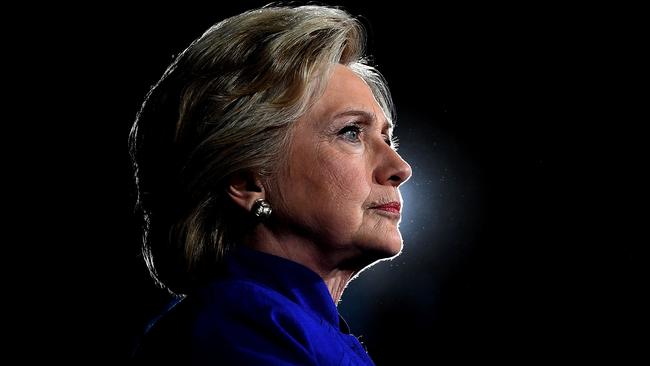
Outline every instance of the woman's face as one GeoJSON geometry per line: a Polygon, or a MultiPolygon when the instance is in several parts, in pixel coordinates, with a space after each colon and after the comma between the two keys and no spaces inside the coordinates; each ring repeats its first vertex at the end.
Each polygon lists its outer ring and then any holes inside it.
{"type": "Polygon", "coordinates": [[[391,145],[392,131],[386,118],[369,87],[362,79],[345,66],[337,65],[323,95],[303,117],[297,121],[294,129],[288,164],[278,178],[281,197],[278,207],[274,203],[274,213],[292,232],[304,237],[317,245],[319,250],[332,254],[339,260],[374,260],[393,256],[401,252],[402,240],[398,225],[400,220],[402,199],[398,187],[411,176],[411,168],[398,154],[391,145]]]}

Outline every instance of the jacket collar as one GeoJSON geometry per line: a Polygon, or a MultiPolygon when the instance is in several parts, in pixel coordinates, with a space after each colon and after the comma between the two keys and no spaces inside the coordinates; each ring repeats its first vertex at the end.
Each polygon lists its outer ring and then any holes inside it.
{"type": "Polygon", "coordinates": [[[349,330],[348,326],[340,316],[328,288],[322,278],[316,273],[302,265],[284,258],[262,252],[241,245],[226,256],[226,278],[248,280],[259,283],[276,291],[321,318],[334,327],[347,334],[349,330]]]}

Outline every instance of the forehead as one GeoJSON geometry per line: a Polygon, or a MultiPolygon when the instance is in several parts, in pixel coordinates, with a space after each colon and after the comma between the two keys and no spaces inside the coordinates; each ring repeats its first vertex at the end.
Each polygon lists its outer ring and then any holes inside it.
{"type": "Polygon", "coordinates": [[[383,128],[392,128],[383,111],[366,82],[349,68],[342,65],[336,65],[323,94],[313,106],[308,114],[317,120],[330,119],[337,115],[347,112],[361,112],[375,117],[376,122],[380,123],[383,128]]]}

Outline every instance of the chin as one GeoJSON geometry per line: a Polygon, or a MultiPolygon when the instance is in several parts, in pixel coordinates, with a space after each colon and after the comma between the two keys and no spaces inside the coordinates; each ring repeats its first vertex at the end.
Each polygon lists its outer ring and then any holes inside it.
{"type": "Polygon", "coordinates": [[[386,253],[385,258],[389,258],[397,256],[400,254],[403,248],[403,243],[401,239],[401,237],[399,240],[394,243],[393,243],[386,248],[386,253]]]}
{"type": "Polygon", "coordinates": [[[352,269],[356,271],[362,270],[372,265],[377,262],[393,258],[399,255],[402,249],[402,242],[401,240],[394,242],[388,242],[384,240],[379,246],[375,241],[374,245],[370,245],[358,246],[353,255],[349,256],[340,264],[340,268],[352,269]]]}
{"type": "Polygon", "coordinates": [[[392,232],[387,237],[381,238],[383,241],[381,247],[385,253],[385,257],[392,257],[400,254],[403,248],[403,240],[400,232],[396,230],[392,232]]]}
{"type": "Polygon", "coordinates": [[[396,238],[390,238],[392,239],[387,241],[385,237],[381,245],[368,248],[368,256],[372,258],[372,262],[380,260],[389,259],[398,256],[401,252],[403,247],[403,243],[401,237],[396,238]]]}

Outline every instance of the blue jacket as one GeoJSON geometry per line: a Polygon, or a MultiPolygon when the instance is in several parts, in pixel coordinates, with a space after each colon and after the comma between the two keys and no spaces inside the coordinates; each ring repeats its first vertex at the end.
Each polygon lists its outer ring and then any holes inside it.
{"type": "Polygon", "coordinates": [[[145,364],[175,363],[199,365],[374,365],[360,342],[351,334],[344,320],[340,317],[326,285],[316,273],[297,263],[275,256],[242,247],[230,253],[226,258],[224,274],[212,282],[176,304],[152,324],[135,354],[135,360],[145,364]]]}

